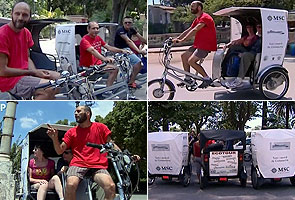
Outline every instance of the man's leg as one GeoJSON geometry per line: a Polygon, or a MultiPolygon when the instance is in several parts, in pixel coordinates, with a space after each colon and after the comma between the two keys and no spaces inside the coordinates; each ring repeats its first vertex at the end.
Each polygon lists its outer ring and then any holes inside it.
{"type": "Polygon", "coordinates": [[[254,60],[255,59],[255,55],[253,53],[247,52],[245,52],[241,54],[241,58],[240,63],[238,77],[241,77],[239,78],[244,79],[245,76],[251,64],[254,60]]]}
{"type": "Polygon", "coordinates": [[[182,54],[181,53],[181,58],[183,66],[183,68],[186,72],[190,72],[190,65],[188,61],[192,54],[193,54],[194,50],[194,49],[195,48],[191,47],[182,54]]]}
{"type": "Polygon", "coordinates": [[[66,192],[65,197],[65,199],[68,200],[76,200],[76,191],[78,187],[80,180],[77,176],[70,176],[66,178],[68,179],[67,180],[65,194],[66,192]]]}
{"type": "Polygon", "coordinates": [[[108,173],[96,173],[94,176],[94,181],[100,186],[104,189],[105,195],[105,200],[113,200],[115,197],[115,188],[116,188],[114,183],[111,177],[108,173]]]}
{"type": "MultiPolygon", "coordinates": [[[[34,99],[37,100],[54,100],[55,98],[55,94],[57,94],[59,90],[58,88],[48,88],[44,89],[43,88],[35,90],[34,95],[34,99]]],[[[45,79],[41,79],[39,84],[47,83],[50,80],[45,79]]]]}
{"type": "Polygon", "coordinates": [[[112,65],[108,65],[104,68],[107,69],[111,69],[107,72],[109,72],[109,74],[106,84],[107,87],[113,85],[114,82],[117,76],[119,70],[116,66],[112,65]]]}
{"type": "Polygon", "coordinates": [[[197,64],[198,61],[202,59],[194,55],[191,55],[191,56],[188,61],[189,65],[191,66],[199,73],[204,77],[209,77],[207,73],[205,71],[201,65],[197,64]]]}

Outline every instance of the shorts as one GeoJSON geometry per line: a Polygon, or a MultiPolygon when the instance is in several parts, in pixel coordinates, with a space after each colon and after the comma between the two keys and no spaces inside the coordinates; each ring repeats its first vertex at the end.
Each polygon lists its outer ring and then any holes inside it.
{"type": "Polygon", "coordinates": [[[86,168],[79,167],[75,166],[70,166],[67,172],[67,177],[74,176],[75,176],[81,179],[84,179],[85,175],[91,175],[93,178],[95,174],[103,173],[104,174],[110,175],[108,171],[105,169],[86,168]]]}
{"type": "Polygon", "coordinates": [[[192,46],[188,49],[189,52],[193,52],[194,56],[198,57],[199,58],[205,58],[211,51],[204,50],[198,49],[192,46]]]}
{"type": "MultiPolygon", "coordinates": [[[[128,57],[129,57],[131,66],[133,66],[140,62],[141,62],[141,60],[136,54],[132,53],[133,54],[129,54],[128,57]]],[[[128,48],[123,48],[126,50],[130,50],[128,51],[132,52],[130,48],[126,47],[128,48]]]]}
{"type": "Polygon", "coordinates": [[[9,90],[10,93],[16,96],[21,97],[25,99],[32,99],[30,98],[34,95],[35,89],[35,87],[39,85],[41,80],[41,79],[36,77],[30,76],[23,76],[11,90],[9,90]]]}

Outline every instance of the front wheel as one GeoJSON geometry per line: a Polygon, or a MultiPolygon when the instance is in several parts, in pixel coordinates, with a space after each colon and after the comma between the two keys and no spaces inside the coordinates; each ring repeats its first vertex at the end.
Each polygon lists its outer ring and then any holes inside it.
{"type": "Polygon", "coordinates": [[[176,92],[174,84],[169,80],[167,78],[163,84],[163,79],[155,79],[148,82],[148,98],[153,100],[171,100],[174,98],[175,90],[176,92]]]}
{"type": "Polygon", "coordinates": [[[284,70],[283,68],[274,68],[276,69],[271,69],[264,74],[263,75],[259,83],[259,89],[263,96],[267,99],[271,99],[273,100],[280,99],[285,95],[288,90],[289,84],[289,79],[288,75],[284,70]]]}

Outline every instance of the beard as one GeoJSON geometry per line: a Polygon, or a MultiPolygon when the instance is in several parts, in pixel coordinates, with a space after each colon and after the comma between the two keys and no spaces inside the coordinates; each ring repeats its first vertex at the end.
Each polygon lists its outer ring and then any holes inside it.
{"type": "Polygon", "coordinates": [[[194,9],[191,9],[191,13],[193,14],[197,14],[198,12],[198,8],[194,9]]]}
{"type": "Polygon", "coordinates": [[[87,117],[86,113],[85,113],[81,114],[81,115],[76,117],[76,122],[78,123],[82,123],[86,121],[87,119],[87,117]]]}
{"type": "Polygon", "coordinates": [[[19,20],[15,20],[12,16],[12,22],[15,28],[17,29],[21,29],[25,27],[25,26],[28,22],[29,21],[19,20]]]}

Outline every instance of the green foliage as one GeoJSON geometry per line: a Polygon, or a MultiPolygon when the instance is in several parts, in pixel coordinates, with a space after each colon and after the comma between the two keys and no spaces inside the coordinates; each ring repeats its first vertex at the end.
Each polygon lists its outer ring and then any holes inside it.
{"type": "Polygon", "coordinates": [[[191,6],[188,5],[184,6],[180,7],[180,6],[175,9],[173,14],[172,17],[172,21],[178,21],[184,23],[190,23],[194,20],[195,16],[191,13],[190,8],[190,7],[191,6]]]}
{"type": "MultiPolygon", "coordinates": [[[[16,180],[16,185],[18,186],[21,180],[20,174],[21,166],[21,151],[22,147],[19,142],[20,136],[19,137],[14,144],[13,142],[10,152],[10,159],[12,162],[12,174],[15,174],[16,180]]],[[[16,188],[17,190],[20,188],[16,188]]]]}
{"type": "Polygon", "coordinates": [[[15,1],[13,0],[0,0],[0,17],[5,17],[9,18],[11,17],[11,13],[12,7],[15,1]]]}
{"type": "MultiPolygon", "coordinates": [[[[146,121],[147,112],[146,101],[140,102],[127,102],[119,101],[121,102],[116,102],[112,112],[110,112],[103,120],[100,116],[95,119],[102,120],[109,127],[112,132],[112,138],[118,146],[122,149],[128,149],[131,154],[136,154],[142,157],[147,157],[147,145],[146,147],[147,139],[147,119],[146,121]]],[[[144,173],[140,174],[142,178],[146,178],[147,173],[146,172],[146,162],[140,161],[140,168],[144,173]]]]}
{"type": "MultiPolygon", "coordinates": [[[[273,111],[273,116],[271,116],[275,119],[278,119],[275,121],[279,121],[281,122],[279,125],[280,127],[283,126],[283,128],[290,128],[290,121],[291,123],[290,117],[291,115],[291,118],[295,116],[295,103],[291,101],[278,101],[276,102],[269,102],[270,104],[271,111],[273,111]],[[284,127],[283,125],[284,123],[284,127]]],[[[277,124],[276,126],[278,126],[277,124]]]]}
{"type": "Polygon", "coordinates": [[[65,120],[59,120],[54,124],[68,125],[69,123],[68,119],[63,119],[65,120]]]}

